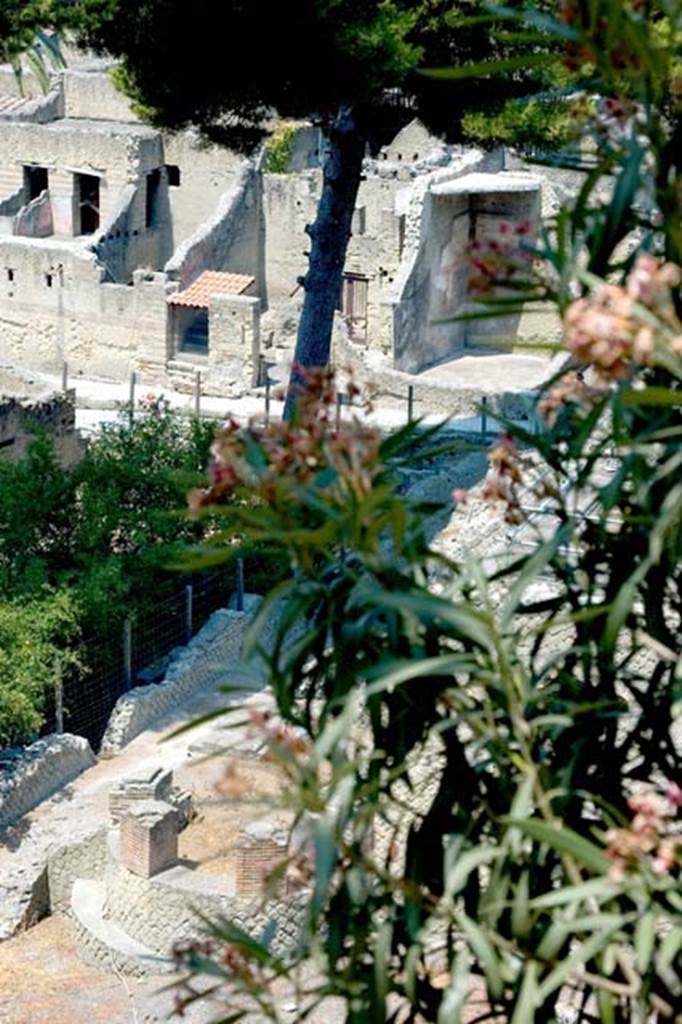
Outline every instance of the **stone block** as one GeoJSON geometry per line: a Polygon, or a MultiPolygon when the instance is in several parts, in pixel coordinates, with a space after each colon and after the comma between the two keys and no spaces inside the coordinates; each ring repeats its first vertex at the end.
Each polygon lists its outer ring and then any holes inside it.
{"type": "Polygon", "coordinates": [[[235,887],[237,897],[241,899],[258,898],[263,895],[265,880],[270,873],[285,857],[287,853],[288,838],[285,830],[275,824],[261,821],[247,823],[240,831],[236,853],[235,887]]]}
{"type": "Polygon", "coordinates": [[[168,801],[172,787],[172,771],[159,768],[153,768],[133,776],[128,776],[110,790],[109,797],[109,812],[113,824],[118,824],[129,810],[142,802],[153,801],[168,801]]]}
{"type": "Polygon", "coordinates": [[[157,800],[148,800],[131,807],[124,816],[121,822],[120,856],[123,867],[142,878],[149,878],[171,867],[177,862],[178,848],[178,823],[176,810],[167,803],[157,800]]]}

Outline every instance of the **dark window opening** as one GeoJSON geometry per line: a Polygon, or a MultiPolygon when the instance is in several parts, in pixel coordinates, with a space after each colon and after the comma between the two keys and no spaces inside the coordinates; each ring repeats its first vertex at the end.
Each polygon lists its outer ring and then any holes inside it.
{"type": "Polygon", "coordinates": [[[364,235],[366,232],[366,208],[364,207],[359,207],[354,211],[353,226],[353,233],[357,235],[364,235]]]}
{"type": "Polygon", "coordinates": [[[7,279],[9,282],[13,282],[15,277],[15,273],[13,269],[9,268],[7,268],[7,279]]]}
{"type": "Polygon", "coordinates": [[[165,165],[167,177],[168,185],[174,187],[179,187],[181,183],[181,175],[179,166],[175,165],[165,165]]]}
{"type": "Polygon", "coordinates": [[[30,165],[24,167],[24,183],[29,202],[39,197],[42,193],[48,189],[49,180],[47,168],[43,167],[30,165]]]}
{"type": "Polygon", "coordinates": [[[402,259],[405,244],[406,222],[406,218],[404,214],[399,217],[398,228],[398,256],[399,260],[402,259]]]}
{"type": "Polygon", "coordinates": [[[47,288],[51,288],[53,284],[53,275],[50,273],[46,273],[45,276],[45,281],[47,288]]]}
{"type": "Polygon", "coordinates": [[[159,167],[147,174],[146,183],[146,206],[145,223],[147,228],[151,228],[155,226],[157,221],[159,192],[160,191],[161,173],[159,167]]]}
{"type": "Polygon", "coordinates": [[[78,235],[87,235],[92,234],[99,228],[100,218],[100,179],[96,176],[85,174],[74,174],[75,186],[75,198],[77,209],[77,220],[74,233],[78,235]]]}
{"type": "Polygon", "coordinates": [[[208,352],[209,331],[209,325],[208,310],[198,310],[185,329],[182,341],[181,351],[188,353],[205,354],[208,352]]]}

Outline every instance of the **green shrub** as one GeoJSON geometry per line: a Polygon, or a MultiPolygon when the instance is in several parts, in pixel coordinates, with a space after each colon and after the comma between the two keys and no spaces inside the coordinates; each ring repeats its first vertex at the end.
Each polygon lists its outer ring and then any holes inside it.
{"type": "Polygon", "coordinates": [[[79,663],[76,650],[79,633],[76,613],[71,596],[66,592],[28,601],[24,604],[0,603],[0,748],[29,738],[38,733],[44,721],[44,712],[61,674],[79,663]]]}
{"type": "Polygon", "coordinates": [[[298,129],[296,125],[281,121],[275,128],[265,145],[265,154],[264,169],[266,173],[283,174],[289,171],[298,129]]]}

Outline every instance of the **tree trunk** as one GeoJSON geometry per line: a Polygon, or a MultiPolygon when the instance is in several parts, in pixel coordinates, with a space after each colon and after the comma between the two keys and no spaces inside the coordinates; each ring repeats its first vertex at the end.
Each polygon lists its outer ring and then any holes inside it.
{"type": "Polygon", "coordinates": [[[297,337],[294,360],[284,412],[285,419],[291,417],[295,403],[296,388],[302,380],[296,371],[297,366],[309,368],[328,366],[334,315],[338,306],[347,247],[351,234],[351,224],[360,182],[365,148],[365,135],[358,122],[357,112],[351,106],[340,106],[329,137],[329,151],[324,167],[323,188],[315,223],[305,228],[312,242],[308,270],[301,282],[306,292],[297,337]]]}

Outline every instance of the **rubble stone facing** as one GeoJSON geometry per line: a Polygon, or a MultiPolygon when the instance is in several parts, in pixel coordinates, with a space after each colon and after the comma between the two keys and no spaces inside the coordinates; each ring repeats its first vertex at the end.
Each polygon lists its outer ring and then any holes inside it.
{"type": "MultiPolygon", "coordinates": [[[[241,898],[235,892],[231,878],[210,875],[179,865],[150,879],[142,878],[127,870],[112,856],[103,885],[107,895],[102,907],[102,919],[157,957],[170,957],[174,944],[188,942],[203,936],[203,926],[199,915],[212,918],[223,916],[255,938],[260,939],[269,921],[277,920],[277,930],[273,943],[273,952],[280,953],[297,940],[309,894],[303,892],[298,895],[264,902],[261,892],[257,897],[241,898]]],[[[79,936],[78,949],[82,956],[79,936]]]]}
{"type": "Polygon", "coordinates": [[[99,753],[101,757],[110,757],[118,753],[133,739],[150,726],[152,722],[173,710],[195,692],[211,685],[217,685],[240,659],[244,633],[250,619],[249,611],[239,612],[225,609],[215,613],[203,628],[172,662],[162,683],[135,688],[120,698],[114,708],[102,741],[99,753]]]}
{"type": "Polygon", "coordinates": [[[88,742],[85,738],[68,734],[51,736],[38,740],[21,751],[9,750],[0,754],[0,829],[9,827],[30,810],[75,779],[83,772],[95,764],[96,760],[88,742]]]}

